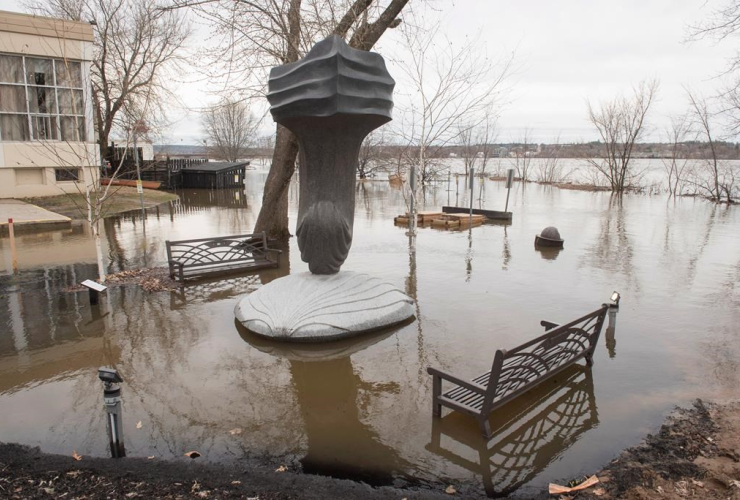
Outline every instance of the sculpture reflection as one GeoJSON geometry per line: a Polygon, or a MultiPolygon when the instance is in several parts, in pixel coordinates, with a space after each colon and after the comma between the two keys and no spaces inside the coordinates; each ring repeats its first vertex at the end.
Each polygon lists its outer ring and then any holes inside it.
{"type": "Polygon", "coordinates": [[[486,494],[495,498],[506,497],[531,480],[565,451],[584,433],[599,423],[591,370],[579,365],[573,365],[556,376],[551,381],[516,399],[510,404],[496,411],[491,418],[491,426],[494,430],[493,436],[488,439],[482,437],[477,426],[471,424],[465,416],[454,412],[442,419],[433,419],[431,442],[426,449],[482,477],[486,494]],[[471,456],[470,450],[478,454],[477,462],[464,457],[471,456]]]}
{"type": "Polygon", "coordinates": [[[259,350],[288,360],[294,393],[303,422],[303,429],[307,443],[306,453],[300,460],[304,472],[358,480],[375,485],[390,485],[395,478],[405,476],[411,467],[393,447],[383,444],[375,430],[363,421],[369,400],[388,394],[398,394],[401,388],[394,382],[380,384],[365,382],[354,369],[351,359],[352,355],[393,335],[398,328],[376,334],[324,343],[288,343],[272,341],[251,333],[235,321],[237,329],[244,340],[259,350]]]}

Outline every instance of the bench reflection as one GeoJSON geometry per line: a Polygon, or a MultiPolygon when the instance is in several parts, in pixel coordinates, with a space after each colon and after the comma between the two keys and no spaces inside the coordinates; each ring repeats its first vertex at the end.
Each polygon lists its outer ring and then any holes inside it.
{"type": "Polygon", "coordinates": [[[493,435],[489,438],[482,437],[477,426],[464,415],[454,412],[442,419],[433,419],[431,442],[426,449],[482,477],[486,493],[491,497],[506,497],[531,480],[579,439],[581,435],[599,423],[591,370],[584,366],[573,365],[535,389],[526,393],[493,413],[490,419],[493,435]]]}

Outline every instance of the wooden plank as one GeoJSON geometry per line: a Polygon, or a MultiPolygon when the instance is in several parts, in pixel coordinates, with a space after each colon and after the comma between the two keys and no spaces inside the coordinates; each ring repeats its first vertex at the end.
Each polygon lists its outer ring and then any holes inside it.
{"type": "MultiPolygon", "coordinates": [[[[100,180],[102,185],[107,185],[137,187],[137,180],[121,179],[110,179],[104,178],[100,180]]],[[[142,187],[146,189],[151,189],[155,190],[160,188],[162,182],[156,181],[142,181],[142,187]]]]}
{"type": "MultiPolygon", "coordinates": [[[[512,220],[512,212],[505,212],[490,210],[477,209],[473,208],[473,215],[481,215],[492,220],[512,220]]],[[[443,206],[442,211],[447,214],[460,213],[462,214],[471,212],[469,208],[461,207],[443,206]]]]}

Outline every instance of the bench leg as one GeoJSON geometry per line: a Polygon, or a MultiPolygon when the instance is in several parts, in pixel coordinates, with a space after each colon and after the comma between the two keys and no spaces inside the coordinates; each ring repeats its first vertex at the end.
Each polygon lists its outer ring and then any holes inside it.
{"type": "Polygon", "coordinates": [[[490,423],[487,414],[485,417],[481,417],[479,421],[480,426],[483,437],[487,438],[491,436],[492,432],[491,431],[490,423]]]}
{"type": "Polygon", "coordinates": [[[441,404],[438,402],[441,395],[441,377],[435,375],[433,378],[433,393],[432,397],[433,403],[433,415],[439,417],[441,416],[441,404]]]}
{"type": "Polygon", "coordinates": [[[585,355],[584,357],[586,361],[587,366],[592,367],[594,363],[593,358],[594,353],[594,349],[589,349],[589,350],[585,355]]]}

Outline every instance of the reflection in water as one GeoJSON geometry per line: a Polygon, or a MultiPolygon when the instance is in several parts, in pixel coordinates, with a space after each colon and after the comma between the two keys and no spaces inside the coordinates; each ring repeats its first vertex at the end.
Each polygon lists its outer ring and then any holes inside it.
{"type": "Polygon", "coordinates": [[[611,359],[615,358],[616,354],[616,339],[615,335],[616,325],[617,319],[618,307],[610,307],[608,313],[608,324],[605,333],[605,341],[608,354],[611,359]]]}
{"type": "Polygon", "coordinates": [[[542,246],[540,245],[535,245],[535,251],[539,253],[543,260],[556,260],[558,256],[563,249],[564,248],[542,246]]]}
{"type": "Polygon", "coordinates": [[[595,399],[591,369],[580,365],[574,365],[498,410],[491,416],[491,425],[495,435],[489,439],[482,437],[477,426],[471,424],[464,415],[453,413],[442,419],[433,419],[431,443],[427,446],[428,450],[482,477],[486,493],[492,497],[506,497],[528,482],[569,448],[584,433],[598,425],[599,421],[595,399]],[[472,455],[478,455],[473,459],[464,457],[472,455]]]}
{"type": "Polygon", "coordinates": [[[509,265],[511,258],[511,250],[507,230],[507,225],[504,225],[503,230],[503,237],[502,260],[502,270],[508,270],[509,265]]]}
{"type": "Polygon", "coordinates": [[[466,254],[465,260],[466,264],[466,282],[470,282],[472,274],[472,265],[473,255],[472,244],[473,240],[472,235],[472,226],[468,232],[468,248],[466,254]]]}
{"type": "Polygon", "coordinates": [[[366,384],[354,371],[349,356],[327,361],[312,362],[290,361],[290,370],[308,444],[307,451],[301,461],[304,472],[330,475],[334,477],[358,479],[371,484],[392,484],[393,478],[404,474],[409,464],[392,448],[381,443],[378,435],[370,426],[361,421],[368,408],[371,399],[384,393],[399,394],[397,383],[377,384],[366,384]]]}
{"type": "Polygon", "coordinates": [[[400,389],[396,382],[378,383],[365,383],[353,368],[351,356],[395,334],[403,324],[379,333],[322,343],[287,343],[261,337],[250,332],[236,322],[241,338],[259,350],[280,358],[288,360],[294,394],[303,423],[302,429],[307,439],[307,449],[301,460],[304,473],[329,475],[339,478],[358,479],[373,485],[391,484],[394,478],[405,476],[410,464],[403,459],[396,450],[381,443],[378,435],[371,426],[363,422],[371,406],[371,400],[386,395],[399,395],[400,389]]]}

